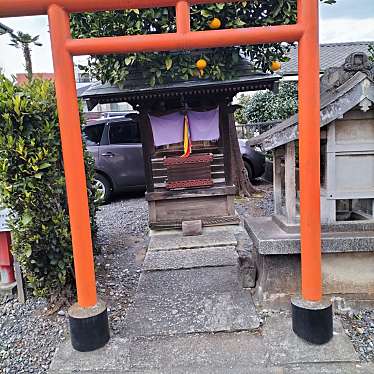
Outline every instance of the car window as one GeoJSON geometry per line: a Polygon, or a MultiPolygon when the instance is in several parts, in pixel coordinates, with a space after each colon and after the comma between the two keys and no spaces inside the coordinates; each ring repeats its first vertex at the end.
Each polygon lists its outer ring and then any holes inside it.
{"type": "Polygon", "coordinates": [[[117,144],[136,143],[140,143],[140,135],[138,125],[136,122],[128,121],[118,122],[110,124],[109,134],[109,138],[110,144],[117,144]]]}
{"type": "Polygon", "coordinates": [[[90,125],[85,127],[83,132],[85,141],[88,146],[97,145],[99,145],[101,140],[105,124],[99,124],[95,125],[90,125]]]}

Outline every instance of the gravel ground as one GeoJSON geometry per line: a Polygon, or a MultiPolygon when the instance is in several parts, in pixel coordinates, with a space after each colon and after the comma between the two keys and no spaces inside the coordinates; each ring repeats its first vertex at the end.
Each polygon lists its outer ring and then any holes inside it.
{"type": "Polygon", "coordinates": [[[374,362],[374,310],[361,310],[360,311],[350,312],[345,315],[341,316],[343,324],[345,331],[350,338],[355,348],[358,353],[361,360],[369,362],[370,361],[374,362]]]}
{"type": "Polygon", "coordinates": [[[112,202],[110,205],[102,206],[97,217],[97,221],[99,229],[98,237],[102,250],[101,255],[97,257],[97,284],[99,296],[107,302],[109,314],[111,329],[113,335],[117,334],[121,329],[126,310],[131,302],[136,290],[141,268],[147,248],[148,218],[148,213],[147,204],[143,196],[136,196],[129,199],[112,202]]]}
{"type": "Polygon", "coordinates": [[[25,304],[21,304],[14,300],[8,300],[5,298],[0,304],[0,372],[16,374],[21,373],[46,373],[56,348],[60,341],[65,339],[66,328],[64,318],[57,315],[51,316],[46,315],[47,307],[46,301],[41,299],[30,299],[25,304]]]}
{"type": "Polygon", "coordinates": [[[259,190],[258,197],[242,198],[235,198],[235,207],[239,215],[243,217],[247,215],[256,217],[263,216],[268,216],[273,214],[273,204],[272,185],[262,180],[258,180],[253,183],[255,188],[259,190]]]}
{"type": "MultiPolygon", "coordinates": [[[[97,220],[99,229],[98,238],[102,251],[96,260],[97,285],[99,297],[107,301],[112,335],[116,335],[120,327],[127,308],[136,290],[141,266],[143,261],[147,245],[148,220],[146,203],[142,194],[128,197],[122,196],[110,204],[101,207],[97,216],[97,220]]],[[[42,299],[30,299],[24,304],[20,304],[17,300],[4,298],[0,300],[0,373],[18,374],[23,373],[46,373],[58,344],[67,338],[68,327],[65,307],[50,316],[47,301],[42,299]]]]}

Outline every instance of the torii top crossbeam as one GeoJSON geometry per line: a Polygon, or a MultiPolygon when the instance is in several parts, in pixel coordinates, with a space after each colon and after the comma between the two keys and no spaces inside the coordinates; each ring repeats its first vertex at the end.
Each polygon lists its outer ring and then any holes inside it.
{"type": "Polygon", "coordinates": [[[319,125],[319,52],[318,27],[318,0],[298,0],[298,17],[296,25],[287,25],[192,32],[190,28],[190,5],[200,4],[234,2],[239,0],[59,0],[0,0],[0,17],[26,16],[48,14],[49,18],[56,85],[56,90],[67,190],[72,237],[78,299],[79,306],[85,308],[94,306],[97,302],[89,216],[79,117],[72,57],[76,55],[163,51],[231,46],[236,45],[299,41],[299,139],[301,238],[302,280],[302,294],[305,300],[316,301],[321,299],[322,290],[321,283],[320,216],[319,125]],[[69,14],[75,12],[89,12],[119,9],[148,8],[155,7],[175,7],[177,32],[168,34],[142,35],[84,39],[72,39],[70,31],[69,14]]]}

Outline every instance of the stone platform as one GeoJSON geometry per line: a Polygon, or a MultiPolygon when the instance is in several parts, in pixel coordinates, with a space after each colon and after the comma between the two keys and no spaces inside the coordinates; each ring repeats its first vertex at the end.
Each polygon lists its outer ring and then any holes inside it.
{"type": "MultiPolygon", "coordinates": [[[[245,227],[253,242],[253,258],[258,272],[254,296],[256,302],[264,306],[274,308],[281,308],[288,307],[291,296],[300,292],[300,236],[296,229],[296,225],[287,227],[275,217],[248,217],[245,221],[245,227]]],[[[358,306],[374,305],[374,242],[374,231],[359,229],[356,223],[342,225],[338,224],[323,228],[321,238],[323,287],[325,294],[346,298],[347,305],[358,306]],[[355,229],[358,231],[343,231],[343,229],[355,229]]],[[[366,229],[372,229],[371,224],[366,229]]]]}
{"type": "Polygon", "coordinates": [[[334,338],[324,346],[316,346],[306,343],[293,334],[289,314],[269,315],[262,327],[254,333],[249,331],[228,333],[182,334],[177,335],[113,337],[105,347],[94,352],[82,353],[73,350],[69,342],[63,343],[55,354],[50,370],[50,374],[84,373],[89,374],[151,373],[158,374],[295,374],[365,374],[374,373],[374,364],[360,363],[351,343],[346,335],[339,321],[335,321],[334,338]]]}
{"type": "MultiPolygon", "coordinates": [[[[290,226],[291,230],[288,231],[279,224],[277,220],[272,217],[249,217],[245,219],[244,225],[258,252],[262,255],[299,254],[300,254],[300,236],[298,231],[299,227],[296,225],[290,226]]],[[[322,253],[374,252],[374,229],[371,231],[367,230],[351,231],[322,231],[321,236],[321,245],[322,253]]],[[[340,225],[336,225],[336,230],[339,230],[340,225]]]]}

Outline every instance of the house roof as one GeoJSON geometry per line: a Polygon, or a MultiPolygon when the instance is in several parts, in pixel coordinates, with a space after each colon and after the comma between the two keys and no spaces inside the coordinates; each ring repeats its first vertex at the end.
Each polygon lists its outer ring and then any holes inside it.
{"type": "MultiPolygon", "coordinates": [[[[347,57],[344,64],[338,68],[328,68],[321,80],[321,86],[324,90],[321,94],[320,115],[320,126],[323,127],[335,120],[341,117],[352,109],[360,105],[363,111],[367,111],[374,102],[374,64],[368,61],[368,57],[364,54],[353,53],[347,57]],[[362,57],[364,63],[360,64],[354,58],[358,55],[362,57]]],[[[282,122],[268,131],[248,141],[249,145],[260,145],[264,150],[268,151],[298,139],[298,113],[282,122]]]]}
{"type": "MultiPolygon", "coordinates": [[[[42,72],[40,73],[33,73],[33,78],[38,79],[49,80],[53,80],[54,82],[54,73],[50,73],[42,72]]],[[[16,74],[16,78],[17,84],[19,84],[20,85],[28,82],[28,80],[27,73],[18,73],[16,74]]]]}
{"type": "MultiPolygon", "coordinates": [[[[346,56],[352,53],[357,52],[362,52],[367,54],[368,52],[369,45],[374,44],[374,40],[371,42],[366,42],[368,41],[360,42],[332,43],[320,45],[320,69],[322,73],[328,68],[335,66],[339,66],[346,56]]],[[[298,75],[298,50],[297,46],[293,46],[288,56],[290,60],[282,63],[282,67],[280,73],[286,76],[298,75]]]]}
{"type": "Polygon", "coordinates": [[[275,84],[281,77],[275,74],[267,74],[260,72],[254,71],[250,63],[243,58],[233,69],[237,76],[234,78],[222,81],[196,78],[189,80],[174,80],[163,84],[159,84],[152,87],[144,77],[140,70],[132,72],[124,83],[124,87],[122,88],[108,84],[103,84],[99,82],[91,84],[86,90],[80,92],[79,97],[86,100],[90,109],[100,103],[123,102],[128,102],[133,105],[139,104],[143,101],[150,100],[156,100],[180,96],[186,96],[206,94],[227,94],[227,96],[233,96],[239,92],[268,89],[273,90],[275,84]]]}

